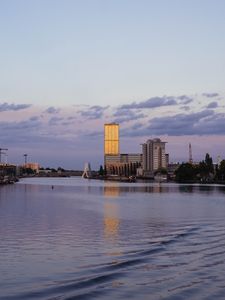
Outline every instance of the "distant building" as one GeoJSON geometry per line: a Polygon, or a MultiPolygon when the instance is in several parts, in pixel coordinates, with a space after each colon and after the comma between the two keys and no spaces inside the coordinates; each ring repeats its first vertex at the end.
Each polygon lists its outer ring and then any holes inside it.
{"type": "Polygon", "coordinates": [[[167,152],[165,155],[166,164],[166,168],[168,168],[169,162],[169,154],[167,152]]]}
{"type": "Polygon", "coordinates": [[[149,138],[146,143],[142,144],[143,164],[142,163],[143,171],[143,175],[147,177],[152,177],[154,176],[154,172],[162,168],[166,168],[167,167],[166,163],[165,146],[166,142],[162,142],[159,138],[157,138],[150,140],[149,138]]]}
{"type": "Polygon", "coordinates": [[[175,178],[175,171],[179,168],[180,164],[178,163],[171,163],[168,165],[167,172],[168,170],[168,175],[171,179],[175,178]]]}
{"type": "Polygon", "coordinates": [[[115,123],[104,124],[104,155],[118,155],[119,153],[119,124],[115,123]]]}
{"type": "Polygon", "coordinates": [[[136,174],[137,168],[141,166],[142,160],[142,154],[137,153],[135,154],[127,154],[109,155],[105,155],[105,168],[108,175],[131,176],[132,175],[136,176],[136,174]]]}
{"type": "Polygon", "coordinates": [[[6,176],[8,175],[12,176],[16,176],[16,165],[8,164],[4,164],[0,163],[0,179],[2,176],[6,176]]]}
{"type": "Polygon", "coordinates": [[[119,124],[115,123],[104,124],[104,164],[105,170],[107,175],[130,176],[132,175],[136,176],[152,177],[154,176],[154,172],[162,168],[166,168],[169,162],[169,155],[166,156],[165,151],[165,146],[166,142],[163,142],[158,138],[148,141],[142,145],[142,153],[120,154],[119,145],[120,144],[119,137],[119,124]]]}
{"type": "Polygon", "coordinates": [[[37,174],[39,171],[40,165],[38,163],[34,163],[30,162],[31,163],[25,163],[23,167],[26,169],[30,169],[36,172],[37,174]]]}

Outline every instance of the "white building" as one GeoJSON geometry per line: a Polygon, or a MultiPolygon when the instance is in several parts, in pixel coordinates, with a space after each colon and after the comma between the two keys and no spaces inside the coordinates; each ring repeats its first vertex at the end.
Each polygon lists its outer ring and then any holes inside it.
{"type": "Polygon", "coordinates": [[[153,176],[155,171],[156,171],[162,168],[166,168],[166,163],[165,146],[166,142],[162,142],[159,138],[154,138],[156,139],[149,140],[148,139],[146,143],[142,144],[143,164],[143,169],[144,175],[149,176],[153,176]]]}

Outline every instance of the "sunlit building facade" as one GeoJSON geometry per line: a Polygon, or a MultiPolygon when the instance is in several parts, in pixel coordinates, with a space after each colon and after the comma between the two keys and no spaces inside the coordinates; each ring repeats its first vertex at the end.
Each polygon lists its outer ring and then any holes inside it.
{"type": "Polygon", "coordinates": [[[135,177],[136,175],[136,170],[141,166],[142,162],[142,154],[136,153],[132,153],[134,154],[129,154],[109,155],[105,155],[105,168],[108,175],[130,176],[134,175],[135,177]]]}
{"type": "Polygon", "coordinates": [[[136,169],[140,166],[142,159],[142,154],[120,154],[119,144],[119,124],[115,123],[104,124],[104,162],[105,170],[108,175],[114,175],[127,176],[136,174],[136,169]]]}
{"type": "Polygon", "coordinates": [[[37,163],[32,162],[24,164],[24,168],[33,170],[34,171],[38,173],[39,171],[40,165],[37,163]]]}
{"type": "Polygon", "coordinates": [[[104,155],[119,155],[119,124],[115,123],[104,124],[104,155]]]}

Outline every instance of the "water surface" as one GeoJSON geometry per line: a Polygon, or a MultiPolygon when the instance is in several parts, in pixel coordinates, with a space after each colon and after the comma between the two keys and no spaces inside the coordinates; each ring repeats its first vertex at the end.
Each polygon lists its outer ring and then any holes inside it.
{"type": "Polygon", "coordinates": [[[153,299],[225,299],[225,186],[188,185],[147,183],[123,183],[83,180],[79,178],[31,178],[22,180],[16,185],[0,186],[0,299],[68,299],[153,299]]]}

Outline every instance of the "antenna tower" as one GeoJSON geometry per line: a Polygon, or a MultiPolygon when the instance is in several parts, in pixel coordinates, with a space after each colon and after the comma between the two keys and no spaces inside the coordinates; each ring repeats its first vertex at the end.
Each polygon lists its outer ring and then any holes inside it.
{"type": "Polygon", "coordinates": [[[192,147],[190,142],[189,145],[189,163],[192,164],[193,163],[192,152],[192,147]]]}

